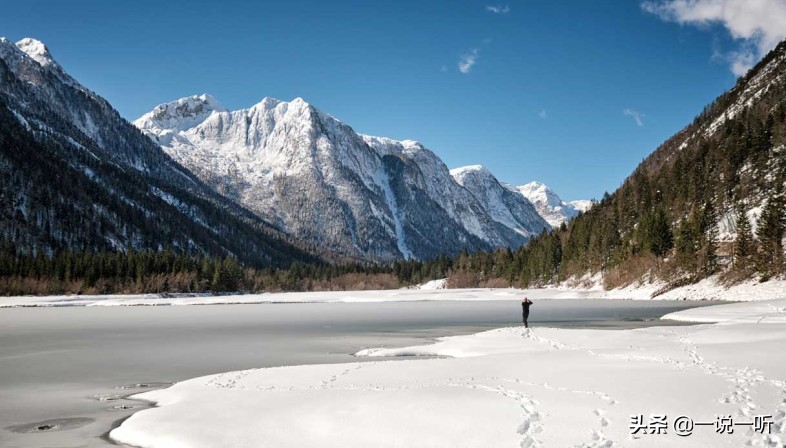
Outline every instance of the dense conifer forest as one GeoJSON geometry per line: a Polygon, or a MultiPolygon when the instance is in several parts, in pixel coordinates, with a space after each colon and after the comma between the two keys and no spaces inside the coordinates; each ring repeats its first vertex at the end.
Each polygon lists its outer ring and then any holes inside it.
{"type": "Polygon", "coordinates": [[[425,263],[414,261],[396,262],[389,266],[362,264],[335,264],[294,262],[286,268],[272,266],[257,268],[244,266],[234,257],[200,257],[176,252],[170,248],[159,251],[96,252],[88,251],[79,252],[61,251],[49,257],[42,253],[17,253],[10,244],[0,245],[0,295],[11,295],[181,293],[205,293],[350,290],[399,288],[446,276],[452,261],[444,257],[425,263]]]}

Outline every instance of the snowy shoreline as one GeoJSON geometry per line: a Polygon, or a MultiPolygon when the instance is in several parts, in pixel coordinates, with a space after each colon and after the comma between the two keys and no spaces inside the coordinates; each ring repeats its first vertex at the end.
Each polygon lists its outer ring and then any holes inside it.
{"type": "Polygon", "coordinates": [[[586,288],[554,287],[531,289],[499,288],[444,289],[444,284],[439,281],[430,282],[420,287],[391,290],[309,292],[294,292],[222,295],[196,294],[83,295],[0,297],[0,308],[17,307],[92,306],[133,306],[212,305],[280,303],[362,303],[440,300],[474,301],[493,300],[520,300],[525,295],[534,300],[551,299],[603,299],[626,300],[694,300],[751,301],[786,298],[786,280],[773,280],[762,283],[751,281],[728,287],[719,284],[715,278],[709,278],[698,283],[677,288],[652,298],[653,294],[661,288],[662,284],[645,284],[607,291],[597,286],[586,288]]]}
{"type": "Polygon", "coordinates": [[[589,447],[636,446],[783,446],[786,429],[786,357],[782,349],[786,336],[786,299],[758,302],[725,304],[677,312],[663,318],[699,322],[720,322],[682,327],[656,327],[628,330],[599,330],[507,327],[466,336],[440,338],[435,344],[400,348],[369,348],[356,353],[367,361],[349,364],[285,367],[245,370],[197,378],[133,397],[154,402],[156,407],[136,413],[110,433],[115,441],[142,447],[186,446],[199,448],[221,446],[334,447],[403,446],[472,447],[504,446],[589,447]],[[733,434],[717,434],[711,426],[696,426],[691,435],[681,438],[669,424],[666,434],[630,434],[631,416],[642,414],[645,422],[654,415],[665,415],[670,422],[683,414],[698,422],[714,422],[717,416],[728,416],[741,424],[752,421],[755,416],[770,415],[771,433],[755,432],[751,426],[737,426],[733,434]],[[405,355],[438,356],[442,358],[383,362],[386,357],[405,355]]]}

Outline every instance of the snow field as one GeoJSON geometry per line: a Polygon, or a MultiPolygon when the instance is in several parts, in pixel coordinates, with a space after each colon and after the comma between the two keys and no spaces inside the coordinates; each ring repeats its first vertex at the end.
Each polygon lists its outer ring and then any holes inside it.
{"type": "Polygon", "coordinates": [[[443,338],[430,345],[401,348],[371,348],[358,352],[360,363],[288,367],[231,372],[189,380],[165,389],[137,395],[159,406],[135,414],[110,434],[117,441],[143,447],[277,446],[282,447],[322,446],[327,447],[542,447],[783,446],[786,429],[786,361],[782,348],[786,338],[786,300],[705,307],[677,313],[669,318],[706,322],[725,318],[724,323],[679,327],[655,327],[631,330],[588,330],[508,327],[466,336],[443,338]],[[772,415],[772,434],[755,432],[750,426],[736,426],[733,434],[717,434],[711,426],[697,426],[690,437],[679,437],[669,425],[665,434],[630,434],[631,415],[666,415],[669,423],[681,415],[709,423],[724,414],[742,423],[762,414],[772,415]],[[440,356],[444,358],[386,361],[387,356],[440,356]]]}

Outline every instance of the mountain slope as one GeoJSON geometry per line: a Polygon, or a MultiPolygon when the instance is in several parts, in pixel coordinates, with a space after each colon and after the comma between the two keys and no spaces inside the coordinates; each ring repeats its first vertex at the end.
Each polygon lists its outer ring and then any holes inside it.
{"type": "Polygon", "coordinates": [[[471,192],[493,220],[527,239],[538,234],[550,226],[538,212],[531,202],[521,195],[502,185],[491,172],[479,165],[474,165],[454,169],[450,171],[456,182],[471,192]]]}
{"type": "Polygon", "coordinates": [[[243,261],[259,265],[286,265],[293,259],[314,260],[312,256],[286,242],[286,237],[261,219],[218,195],[173,160],[116,112],[105,100],[82,86],[65,72],[41,42],[26,38],[16,44],[0,37],[0,177],[3,191],[0,200],[0,228],[3,243],[19,252],[36,251],[47,253],[63,249],[80,250],[159,249],[167,245],[184,252],[236,256],[243,261]]]}
{"type": "Polygon", "coordinates": [[[542,228],[514,230],[493,219],[474,195],[456,182],[443,162],[433,153],[418,143],[363,135],[298,98],[290,102],[267,98],[248,109],[229,111],[207,94],[177,100],[157,107],[134,122],[169,154],[223,194],[235,200],[298,239],[348,255],[378,261],[388,261],[399,258],[430,258],[467,249],[471,251],[503,246],[517,247],[542,228]]]}
{"type": "Polygon", "coordinates": [[[665,142],[639,165],[619,189],[570,223],[566,230],[533,241],[519,256],[530,269],[523,283],[545,283],[600,273],[608,288],[648,279],[666,283],[665,289],[693,282],[720,272],[731,281],[754,277],[765,279],[786,273],[784,250],[786,219],[786,42],[782,42],[732,88],[714,101],[689,125],[665,142]]]}

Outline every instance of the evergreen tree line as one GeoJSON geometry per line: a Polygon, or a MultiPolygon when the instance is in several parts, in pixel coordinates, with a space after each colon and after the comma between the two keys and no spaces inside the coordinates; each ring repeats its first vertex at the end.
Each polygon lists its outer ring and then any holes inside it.
{"type": "Polygon", "coordinates": [[[10,243],[0,245],[0,295],[13,295],[145,293],[200,293],[304,291],[370,289],[389,289],[412,285],[446,276],[451,264],[446,256],[426,263],[415,261],[398,261],[387,266],[362,264],[327,264],[294,262],[287,268],[264,267],[260,268],[245,266],[234,257],[198,257],[176,252],[170,248],[159,251],[73,252],[62,251],[49,255],[42,253],[18,253],[10,243]]]}
{"type": "MultiPolygon", "coordinates": [[[[518,250],[500,249],[493,252],[463,253],[450,263],[448,274],[450,287],[538,287],[575,279],[577,286],[587,274],[599,274],[606,288],[618,287],[649,276],[668,282],[666,289],[695,282],[710,275],[722,273],[723,278],[731,282],[757,277],[762,281],[786,273],[783,242],[786,228],[786,206],[781,195],[772,195],[762,209],[757,228],[753,233],[747,209],[740,204],[736,210],[736,240],[725,245],[718,242],[717,215],[711,203],[705,204],[678,222],[674,222],[665,209],[658,206],[641,217],[632,240],[623,240],[613,221],[602,219],[603,209],[590,211],[572,223],[548,233],[543,233],[518,250]]],[[[425,271],[431,262],[424,262],[425,271]]]]}

